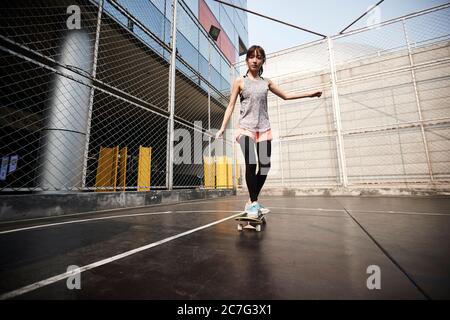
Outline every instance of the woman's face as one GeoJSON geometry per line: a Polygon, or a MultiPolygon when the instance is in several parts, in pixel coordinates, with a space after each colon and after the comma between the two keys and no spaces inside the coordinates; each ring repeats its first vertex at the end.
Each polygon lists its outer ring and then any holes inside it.
{"type": "Polygon", "coordinates": [[[247,60],[247,63],[249,70],[257,72],[259,70],[263,63],[263,57],[257,50],[250,54],[250,55],[247,60]]]}

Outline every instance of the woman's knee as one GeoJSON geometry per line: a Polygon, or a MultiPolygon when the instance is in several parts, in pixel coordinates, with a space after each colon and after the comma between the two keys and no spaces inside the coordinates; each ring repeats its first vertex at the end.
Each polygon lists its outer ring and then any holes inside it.
{"type": "Polygon", "coordinates": [[[240,139],[240,144],[244,157],[246,166],[247,165],[256,165],[257,163],[256,155],[254,149],[254,143],[252,139],[250,137],[246,136],[242,136],[240,139]]]}
{"type": "Polygon", "coordinates": [[[269,173],[271,166],[270,160],[269,162],[262,164],[260,164],[260,168],[259,171],[261,175],[267,175],[269,173]]]}

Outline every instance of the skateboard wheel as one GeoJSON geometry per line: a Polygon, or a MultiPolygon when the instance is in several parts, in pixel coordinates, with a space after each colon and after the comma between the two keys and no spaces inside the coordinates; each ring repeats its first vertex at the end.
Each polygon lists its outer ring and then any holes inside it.
{"type": "Polygon", "coordinates": [[[259,232],[261,231],[261,226],[259,223],[256,227],[256,231],[259,232]]]}
{"type": "Polygon", "coordinates": [[[244,230],[243,229],[242,225],[240,224],[237,225],[237,230],[240,231],[244,230]]]}

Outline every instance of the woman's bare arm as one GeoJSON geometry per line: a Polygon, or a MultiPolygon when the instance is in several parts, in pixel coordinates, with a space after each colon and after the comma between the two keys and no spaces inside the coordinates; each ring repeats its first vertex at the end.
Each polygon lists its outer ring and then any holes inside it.
{"type": "Polygon", "coordinates": [[[286,93],[273,82],[270,80],[268,80],[269,84],[269,90],[284,100],[292,100],[296,99],[305,98],[319,97],[323,94],[322,93],[321,91],[302,93],[286,93]]]}
{"type": "Polygon", "coordinates": [[[222,124],[221,128],[220,129],[218,133],[217,131],[216,138],[217,138],[221,137],[223,133],[227,126],[228,122],[230,118],[233,113],[235,105],[237,100],[237,96],[239,95],[241,78],[239,78],[234,81],[230,98],[230,101],[227,107],[222,124]]]}

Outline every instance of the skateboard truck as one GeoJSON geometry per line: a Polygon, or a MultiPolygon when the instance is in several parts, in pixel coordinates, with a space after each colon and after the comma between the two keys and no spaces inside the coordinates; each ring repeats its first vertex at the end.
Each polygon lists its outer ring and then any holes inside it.
{"type": "Polygon", "coordinates": [[[266,220],[265,215],[262,215],[257,218],[250,218],[245,215],[247,214],[245,214],[234,219],[239,222],[238,223],[237,228],[238,231],[242,231],[244,229],[248,229],[255,230],[258,232],[262,231],[261,230],[261,225],[266,223],[266,220]],[[245,225],[240,222],[242,222],[246,223],[245,225]]]}

